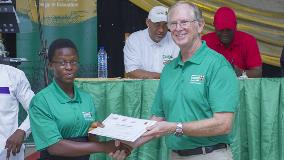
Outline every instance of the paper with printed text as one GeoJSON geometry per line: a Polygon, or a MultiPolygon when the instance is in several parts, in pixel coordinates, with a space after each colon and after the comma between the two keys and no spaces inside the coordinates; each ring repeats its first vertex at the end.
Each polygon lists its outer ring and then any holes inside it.
{"type": "Polygon", "coordinates": [[[99,127],[92,130],[89,133],[93,134],[107,137],[122,140],[134,142],[137,139],[144,133],[148,130],[145,128],[153,125],[157,122],[156,121],[141,119],[124,116],[116,114],[111,114],[102,122],[104,125],[103,129],[99,127]]]}

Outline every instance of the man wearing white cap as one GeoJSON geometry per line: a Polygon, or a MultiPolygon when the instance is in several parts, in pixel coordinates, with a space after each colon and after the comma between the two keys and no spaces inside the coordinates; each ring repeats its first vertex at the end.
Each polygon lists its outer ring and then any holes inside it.
{"type": "Polygon", "coordinates": [[[179,49],[173,41],[167,27],[167,18],[168,8],[161,6],[156,6],[151,9],[147,18],[146,21],[147,28],[143,30],[132,33],[127,40],[124,49],[124,61],[126,76],[130,78],[149,79],[160,79],[160,74],[165,64],[169,63],[173,59],[178,56],[179,49]]]}

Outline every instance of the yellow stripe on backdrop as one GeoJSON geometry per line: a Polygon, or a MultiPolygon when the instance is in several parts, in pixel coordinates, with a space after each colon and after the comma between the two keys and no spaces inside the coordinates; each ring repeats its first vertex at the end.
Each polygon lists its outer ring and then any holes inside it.
{"type": "MultiPolygon", "coordinates": [[[[61,26],[69,24],[79,23],[85,21],[89,19],[97,16],[97,1],[95,0],[84,0],[84,4],[78,0],[46,0],[44,1],[40,1],[39,6],[40,13],[41,17],[45,16],[44,17],[43,25],[52,26],[61,26]],[[59,17],[58,20],[57,20],[53,17],[59,17]]],[[[36,6],[36,0],[20,0],[18,1],[17,2],[17,11],[21,13],[26,14],[30,17],[33,22],[37,22],[38,20],[36,6]]]]}
{"type": "MultiPolygon", "coordinates": [[[[264,63],[276,66],[280,66],[279,60],[284,43],[284,2],[277,2],[282,3],[283,9],[282,11],[270,11],[263,8],[259,8],[248,6],[239,2],[234,1],[230,0],[222,1],[224,0],[186,0],[195,4],[202,9],[204,18],[206,23],[205,29],[203,34],[210,32],[214,30],[213,23],[214,12],[218,8],[222,6],[229,6],[235,10],[238,18],[238,29],[247,32],[253,35],[257,39],[262,56],[262,59],[264,63]]],[[[146,11],[149,11],[153,6],[160,5],[169,6],[175,3],[178,0],[129,0],[134,4],[146,11]]],[[[267,2],[262,0],[262,3],[269,3],[267,2]]],[[[261,3],[261,2],[255,0],[256,2],[261,3]]]]}
{"type": "Polygon", "coordinates": [[[263,63],[269,64],[280,67],[279,58],[280,57],[275,57],[266,55],[262,53],[261,58],[262,56],[263,63]]]}

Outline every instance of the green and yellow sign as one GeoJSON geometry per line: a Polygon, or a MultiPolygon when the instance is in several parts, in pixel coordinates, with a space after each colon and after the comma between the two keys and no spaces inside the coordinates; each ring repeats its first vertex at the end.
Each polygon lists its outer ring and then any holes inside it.
{"type": "MultiPolygon", "coordinates": [[[[96,69],[97,63],[97,6],[97,0],[39,0],[39,10],[42,28],[43,37],[47,42],[47,48],[53,40],[60,38],[67,38],[72,40],[76,45],[78,49],[80,58],[80,71],[79,77],[96,77],[97,73],[96,69]]],[[[16,10],[20,21],[20,33],[17,34],[17,57],[24,57],[31,61],[25,63],[20,66],[26,73],[31,83],[34,90],[37,91],[42,88],[43,78],[43,64],[41,58],[40,60],[39,52],[41,48],[38,16],[36,0],[18,0],[16,6],[17,6],[16,10]]]]}

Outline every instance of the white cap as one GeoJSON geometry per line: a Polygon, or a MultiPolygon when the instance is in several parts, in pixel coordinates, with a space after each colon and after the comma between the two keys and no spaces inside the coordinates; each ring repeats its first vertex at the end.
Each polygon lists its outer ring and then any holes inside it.
{"type": "Polygon", "coordinates": [[[152,8],[149,13],[148,18],[149,19],[154,23],[159,22],[163,22],[161,21],[167,22],[167,20],[168,8],[167,8],[163,6],[156,6],[152,8]]]}

